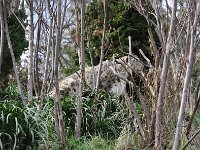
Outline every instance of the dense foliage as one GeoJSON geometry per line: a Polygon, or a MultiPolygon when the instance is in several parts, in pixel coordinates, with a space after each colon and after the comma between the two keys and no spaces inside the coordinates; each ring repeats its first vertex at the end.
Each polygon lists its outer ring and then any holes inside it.
{"type": "MultiPolygon", "coordinates": [[[[127,114],[126,109],[124,106],[124,100],[120,99],[121,98],[114,99],[107,93],[103,91],[99,92],[98,94],[90,90],[89,90],[84,93],[83,109],[83,114],[82,131],[82,135],[88,137],[97,135],[101,134],[103,137],[114,138],[118,137],[119,134],[123,125],[123,123],[127,122],[128,117],[127,114]]],[[[65,117],[65,123],[69,128],[70,133],[74,133],[70,131],[74,131],[73,127],[75,123],[75,119],[76,107],[76,98],[64,97],[62,101],[63,105],[64,119],[65,117]]]]}
{"type": "MultiPolygon", "coordinates": [[[[122,52],[128,52],[128,36],[132,36],[132,49],[133,53],[139,56],[139,52],[138,49],[143,49],[144,53],[149,54],[147,46],[148,44],[148,40],[147,23],[144,17],[138,13],[135,9],[127,6],[123,1],[117,0],[110,0],[108,3],[107,14],[108,12],[108,20],[106,42],[106,46],[104,50],[105,55],[105,59],[109,59],[114,53],[118,57],[119,57],[125,54],[122,52]]],[[[97,64],[99,59],[100,53],[101,41],[103,26],[104,15],[103,12],[103,3],[97,0],[93,0],[89,5],[86,10],[86,19],[87,17],[86,26],[87,24],[86,35],[90,33],[91,39],[91,46],[86,51],[88,62],[89,60],[89,51],[90,49],[93,53],[95,64],[97,64]]]]}
{"type": "Polygon", "coordinates": [[[56,147],[58,143],[51,141],[56,139],[56,134],[54,128],[53,106],[48,103],[46,103],[42,111],[37,103],[35,103],[32,105],[23,105],[19,98],[18,90],[17,86],[9,85],[6,90],[4,94],[5,97],[0,101],[0,125],[1,123],[0,130],[0,149],[17,149],[24,150],[42,147],[47,147],[51,146],[56,147]]]}
{"type": "MultiPolygon", "coordinates": [[[[127,106],[126,100],[121,97],[118,98],[114,98],[104,91],[100,91],[98,94],[90,90],[84,92],[83,109],[82,136],[78,141],[74,136],[74,129],[76,114],[76,97],[63,96],[62,101],[62,105],[64,117],[64,122],[68,135],[68,148],[72,150],[81,149],[85,150],[88,149],[115,149],[123,149],[130,148],[141,149],[143,144],[140,136],[139,135],[137,125],[130,113],[127,106]]],[[[59,149],[59,141],[57,138],[57,134],[54,128],[54,124],[53,105],[54,101],[46,98],[44,108],[43,106],[42,110],[37,100],[31,105],[24,105],[21,103],[18,89],[16,85],[9,85],[6,89],[0,102],[0,149],[10,149],[8,148],[16,149],[59,149]]],[[[142,120],[143,117],[143,112],[139,103],[135,103],[136,109],[142,120]]],[[[199,115],[198,111],[193,124],[198,127],[200,123],[199,115]]],[[[198,139],[193,141],[195,143],[190,146],[195,149],[195,144],[199,143],[198,139]]]]}
{"type": "MultiPolygon", "coordinates": [[[[22,54],[28,46],[28,42],[25,38],[25,32],[23,28],[19,22],[14,15],[10,15],[8,18],[8,24],[10,35],[11,40],[14,51],[14,53],[16,61],[19,61],[19,59],[22,54]]],[[[3,55],[2,69],[0,79],[2,81],[4,81],[4,84],[7,84],[7,75],[12,72],[11,71],[13,67],[12,61],[5,34],[4,35],[4,36],[3,55]]],[[[16,16],[22,21],[20,22],[24,22],[26,18],[25,12],[26,11],[21,9],[16,12],[16,16]]],[[[1,86],[0,88],[2,88],[1,86]]]]}
{"type": "MultiPolygon", "coordinates": [[[[34,14],[34,23],[27,21],[33,27],[35,31],[27,31],[26,35],[34,35],[33,39],[29,37],[30,47],[30,52],[34,56],[29,58],[27,65],[21,65],[18,60],[28,45],[26,39],[25,32],[16,18],[12,13],[12,9],[18,9],[18,4],[25,2],[20,0],[10,0],[0,2],[4,6],[0,13],[9,12],[8,18],[0,19],[2,23],[8,20],[9,30],[15,57],[18,64],[19,78],[23,91],[18,81],[21,95],[12,75],[12,62],[6,38],[3,44],[3,56],[2,73],[0,77],[0,149],[62,149],[67,148],[71,150],[82,150],[147,149],[184,149],[184,145],[193,150],[199,149],[200,142],[200,113],[198,106],[200,101],[199,90],[200,86],[199,47],[198,25],[200,2],[182,1],[174,2],[173,6],[166,7],[164,3],[152,3],[152,1],[114,0],[93,0],[81,1],[77,0],[68,2],[60,0],[56,1],[26,1],[26,7],[29,15],[34,14]],[[132,36],[132,52],[140,58],[140,62],[146,66],[137,73],[135,66],[121,62],[109,67],[117,77],[113,79],[113,75],[106,71],[102,72],[109,75],[104,78],[111,90],[120,90],[118,82],[126,82],[126,89],[121,96],[117,97],[97,88],[98,92],[80,86],[76,86],[77,96],[71,97],[62,91],[67,89],[59,83],[62,78],[85,66],[92,64],[92,57],[95,65],[99,64],[100,53],[103,39],[104,14],[107,1],[107,26],[105,38],[104,60],[110,59],[113,55],[117,58],[127,54],[129,47],[128,36],[132,36]],[[86,53],[86,59],[78,58],[77,51],[77,45],[85,44],[85,49],[81,48],[80,54],[86,53]],[[119,63],[126,69],[128,75],[124,75],[120,68],[115,66],[119,63]],[[49,98],[50,90],[55,87],[55,98],[49,98]],[[76,34],[80,29],[85,29],[85,36],[76,34]],[[20,102],[25,98],[29,104],[20,102]],[[140,54],[139,49],[143,51],[146,56],[140,54]],[[81,7],[85,12],[85,19],[82,12],[81,7]],[[8,74],[11,74],[10,79],[8,83],[8,74]],[[81,43],[76,43],[79,39],[81,37],[81,43]],[[58,70],[66,75],[58,74],[58,70]],[[84,2],[88,3],[84,9],[84,2]],[[85,22],[84,28],[81,21],[85,22]],[[54,32],[52,37],[50,31],[54,32]],[[78,17],[75,12],[79,12],[78,17]],[[60,33],[59,29],[63,29],[60,33]]],[[[23,23],[26,18],[24,10],[19,10],[16,14],[23,23]]],[[[74,86],[74,80],[79,80],[78,78],[68,79],[64,84],[74,86]]],[[[80,75],[84,75],[84,69],[80,69],[80,75]]],[[[85,78],[80,76],[81,82],[85,78]]]]}
{"type": "MultiPolygon", "coordinates": [[[[147,26],[147,23],[144,17],[138,13],[135,9],[127,5],[123,1],[117,0],[108,0],[107,16],[108,24],[107,23],[106,38],[106,42],[104,50],[105,55],[104,60],[110,59],[114,53],[117,59],[118,58],[125,55],[125,53],[128,53],[128,36],[131,36],[132,40],[132,49],[133,53],[143,59],[138,49],[142,49],[145,54],[148,58],[152,57],[148,46],[149,46],[147,26]]],[[[91,60],[90,58],[92,54],[94,65],[96,65],[99,63],[101,47],[101,41],[103,29],[104,14],[103,9],[103,5],[102,1],[97,0],[93,0],[86,8],[85,19],[85,47],[86,61],[88,65],[91,65],[91,60]]],[[[71,58],[71,64],[73,64],[73,69],[63,69],[64,72],[68,74],[71,71],[77,70],[77,66],[79,65],[78,60],[78,56],[74,49],[69,48],[67,45],[64,49],[69,55],[71,58]]],[[[75,41],[75,28],[71,32],[73,38],[75,41]]]]}
{"type": "MultiPolygon", "coordinates": [[[[4,93],[4,98],[1,99],[0,104],[0,147],[4,149],[8,148],[19,149],[47,148],[58,148],[58,144],[59,144],[54,128],[53,101],[48,99],[45,100],[45,104],[42,110],[37,100],[31,105],[23,105],[19,99],[20,99],[17,86],[13,85],[9,85],[6,89],[4,93]]],[[[130,126],[133,133],[137,133],[137,130],[132,123],[132,117],[130,116],[126,106],[126,101],[121,98],[112,98],[109,94],[104,91],[100,91],[98,94],[90,90],[84,92],[83,111],[82,134],[83,137],[82,142],[87,141],[85,146],[90,147],[95,147],[102,144],[106,147],[109,143],[104,142],[105,139],[112,141],[118,138],[123,133],[122,130],[128,126],[130,126]],[[98,139],[100,140],[97,144],[98,139]],[[90,138],[92,140],[89,142],[90,138]]],[[[69,137],[71,137],[69,142],[73,142],[68,146],[75,149],[79,146],[74,143],[79,142],[74,139],[74,129],[76,114],[76,98],[64,96],[62,99],[62,107],[64,115],[64,121],[69,137]]],[[[138,105],[137,109],[140,113],[140,106],[138,105]]]]}

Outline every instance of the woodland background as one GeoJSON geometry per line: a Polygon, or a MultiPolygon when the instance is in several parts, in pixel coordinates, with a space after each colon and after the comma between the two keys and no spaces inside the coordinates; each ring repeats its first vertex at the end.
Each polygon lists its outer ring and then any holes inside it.
{"type": "Polygon", "coordinates": [[[171,149],[175,150],[182,149],[199,149],[200,143],[199,127],[200,123],[200,116],[199,107],[200,97],[199,93],[200,81],[199,75],[200,71],[199,48],[200,0],[194,0],[91,0],[0,0],[0,114],[0,149],[111,149],[171,149]],[[133,80],[129,81],[133,87],[134,95],[126,94],[115,98],[104,90],[99,88],[99,77],[101,73],[101,68],[98,72],[95,89],[89,89],[84,84],[86,66],[102,65],[103,60],[112,60],[112,56],[119,58],[129,53],[129,49],[140,58],[145,67],[142,76],[133,75],[133,80]],[[78,97],[72,97],[68,95],[60,95],[58,81],[80,69],[81,71],[78,97]],[[53,87],[56,92],[55,97],[48,96],[53,87]],[[127,37],[131,36],[131,46],[127,37]]]}

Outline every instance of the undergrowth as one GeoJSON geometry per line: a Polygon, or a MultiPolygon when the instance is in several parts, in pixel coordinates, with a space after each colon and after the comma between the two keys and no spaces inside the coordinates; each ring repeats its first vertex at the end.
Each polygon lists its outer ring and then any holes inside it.
{"type": "MultiPolygon", "coordinates": [[[[77,100],[76,97],[62,96],[62,106],[65,128],[67,132],[68,141],[67,146],[69,150],[105,150],[124,149],[132,147],[134,149],[140,149],[141,141],[137,128],[133,123],[132,118],[128,109],[126,102],[122,97],[114,98],[105,91],[100,91],[96,93],[90,90],[84,91],[83,100],[83,106],[82,133],[80,141],[74,138],[74,130],[76,114],[76,105],[77,100]]],[[[17,87],[17,86],[12,85],[6,89],[1,99],[0,104],[0,149],[17,149],[21,150],[36,149],[59,149],[59,138],[55,131],[54,118],[54,113],[53,109],[54,103],[53,99],[46,98],[43,108],[40,108],[39,102],[36,98],[31,105],[22,105],[17,87]]],[[[142,113],[141,107],[138,103],[136,106],[138,113],[142,113]]]]}

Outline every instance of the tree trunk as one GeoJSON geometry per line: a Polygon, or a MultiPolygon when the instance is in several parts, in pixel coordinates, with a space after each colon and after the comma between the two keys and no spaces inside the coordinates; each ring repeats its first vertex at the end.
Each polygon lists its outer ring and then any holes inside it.
{"type": "MultiPolygon", "coordinates": [[[[34,89],[36,97],[38,97],[40,94],[39,76],[39,69],[38,60],[39,62],[38,55],[40,47],[40,38],[41,34],[42,22],[42,16],[43,12],[40,13],[42,14],[38,14],[37,32],[36,41],[36,43],[34,51],[34,59],[33,57],[34,64],[33,62],[34,68],[34,75],[33,73],[34,78],[32,79],[35,81],[33,81],[35,89],[34,89]]],[[[42,6],[40,6],[41,11],[42,10],[42,6]]]]}
{"type": "Polygon", "coordinates": [[[81,134],[81,130],[82,114],[82,98],[83,90],[85,86],[85,56],[84,41],[85,37],[84,30],[85,11],[85,0],[82,0],[81,15],[81,47],[79,55],[80,57],[79,59],[81,74],[79,88],[79,95],[78,99],[77,108],[76,128],[75,135],[76,133],[76,138],[80,138],[81,134]]]}
{"type": "Polygon", "coordinates": [[[103,1],[104,7],[104,17],[103,32],[101,46],[101,54],[100,59],[99,68],[96,81],[96,90],[97,92],[99,87],[100,81],[101,71],[104,55],[105,41],[105,40],[107,25],[107,0],[105,0],[103,1]]]}
{"type": "Polygon", "coordinates": [[[133,113],[133,117],[137,120],[137,125],[138,123],[139,130],[141,134],[141,136],[145,144],[147,141],[147,135],[146,137],[145,132],[140,118],[136,110],[134,105],[132,104],[131,100],[126,92],[124,98],[125,98],[128,104],[128,107],[131,113],[132,115],[133,113]]]}
{"type": "Polygon", "coordinates": [[[2,0],[0,0],[0,23],[1,21],[0,28],[1,26],[0,32],[1,36],[0,34],[0,75],[1,73],[1,65],[3,61],[3,51],[4,37],[4,22],[3,9],[2,4],[3,6],[2,0]]]}
{"type": "Polygon", "coordinates": [[[51,45],[52,41],[51,43],[52,37],[52,29],[53,23],[53,19],[52,17],[50,21],[49,34],[47,48],[45,63],[45,68],[43,81],[41,90],[40,99],[40,101],[41,99],[40,104],[43,105],[44,94],[45,94],[47,87],[47,82],[46,84],[47,80],[48,73],[49,67],[49,63],[50,51],[51,45]]]}
{"type": "MultiPolygon", "coordinates": [[[[52,57],[51,55],[52,58],[50,67],[51,66],[52,66],[50,74],[50,78],[49,85],[47,92],[48,93],[51,89],[53,85],[54,74],[55,70],[54,72],[55,67],[54,69],[55,59],[55,51],[53,50],[52,53],[52,57]]],[[[52,39],[52,49],[54,49],[55,49],[55,41],[53,37],[52,39]]],[[[53,32],[54,30],[55,26],[54,28],[53,26],[53,32]]]]}
{"type": "Polygon", "coordinates": [[[96,81],[96,76],[94,66],[94,62],[93,51],[91,47],[91,32],[89,28],[88,27],[87,40],[88,40],[87,47],[89,49],[90,61],[92,68],[92,74],[93,78],[92,83],[92,89],[96,88],[95,87],[96,81]]]}
{"type": "MultiPolygon", "coordinates": [[[[80,91],[82,91],[85,85],[85,51],[84,47],[85,33],[84,34],[85,22],[84,24],[85,20],[85,0],[82,0],[81,16],[81,45],[80,54],[81,58],[80,61],[81,59],[79,66],[80,64],[81,76],[81,82],[82,88],[81,87],[82,90],[80,91]]],[[[82,93],[81,96],[82,98],[82,93]]]]}
{"type": "Polygon", "coordinates": [[[58,0],[57,3],[57,15],[56,38],[55,56],[54,69],[54,80],[56,92],[55,95],[55,101],[54,105],[55,109],[55,117],[57,122],[55,122],[57,127],[58,127],[59,134],[61,143],[61,148],[64,148],[66,143],[66,138],[64,126],[63,116],[62,111],[62,107],[60,97],[59,85],[58,76],[58,59],[60,52],[61,34],[61,4],[61,0],[58,0]]]}
{"type": "Polygon", "coordinates": [[[12,60],[14,73],[15,73],[15,76],[17,83],[19,89],[20,95],[22,99],[23,104],[26,104],[27,103],[26,99],[24,95],[24,93],[22,89],[21,83],[19,78],[19,74],[16,66],[17,66],[13,50],[11,42],[10,35],[9,37],[8,25],[5,13],[4,15],[5,31],[7,39],[8,45],[10,52],[12,60]]]}
{"type": "MultiPolygon", "coordinates": [[[[187,65],[186,75],[185,76],[184,83],[183,92],[181,100],[181,104],[178,118],[175,137],[173,148],[173,150],[176,150],[180,148],[181,133],[183,125],[183,122],[185,110],[185,102],[188,94],[187,94],[189,86],[191,79],[192,68],[194,63],[196,51],[196,38],[197,22],[198,24],[200,17],[199,19],[200,11],[200,2],[198,2],[195,9],[196,9],[195,16],[193,23],[193,25],[191,27],[191,35],[190,46],[189,61],[187,65]]],[[[189,17],[191,17],[190,20],[192,20],[192,16],[190,14],[189,17]]]]}
{"type": "Polygon", "coordinates": [[[79,11],[79,4],[78,6],[79,0],[75,0],[75,9],[76,23],[76,41],[75,45],[77,54],[78,54],[79,59],[79,63],[80,65],[80,60],[81,56],[80,55],[80,26],[79,11]]]}
{"type": "Polygon", "coordinates": [[[29,25],[30,23],[29,28],[29,57],[28,72],[28,102],[32,103],[30,102],[32,102],[33,94],[33,48],[34,32],[33,17],[33,0],[30,0],[29,5],[29,16],[30,20],[29,25]]]}
{"type": "Polygon", "coordinates": [[[167,40],[165,53],[164,58],[164,60],[161,74],[160,79],[161,80],[160,83],[159,93],[157,102],[156,115],[155,132],[155,148],[158,150],[159,150],[163,149],[162,144],[162,126],[163,110],[164,99],[165,89],[166,82],[168,71],[170,59],[170,51],[171,51],[174,38],[174,32],[176,17],[177,4],[177,0],[175,0],[173,1],[172,16],[170,26],[170,28],[167,40]]]}
{"type": "MultiPolygon", "coordinates": [[[[186,128],[186,136],[188,137],[189,134],[191,130],[191,125],[192,127],[193,120],[198,109],[200,102],[200,96],[198,93],[198,98],[194,100],[197,102],[195,104],[192,112],[190,118],[188,122],[188,124],[186,128]]],[[[199,94],[199,90],[198,88],[198,92],[199,94]]],[[[199,83],[200,85],[200,82],[199,83]]]]}

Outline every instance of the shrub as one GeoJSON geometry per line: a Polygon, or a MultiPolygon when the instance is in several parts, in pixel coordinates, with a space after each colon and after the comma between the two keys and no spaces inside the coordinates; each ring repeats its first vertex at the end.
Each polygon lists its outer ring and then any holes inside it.
{"type": "Polygon", "coordinates": [[[44,107],[43,110],[40,109],[38,104],[34,103],[33,105],[26,105],[24,106],[20,103],[16,101],[12,100],[5,100],[1,102],[0,107],[0,125],[1,123],[0,130],[0,149],[32,149],[35,147],[45,147],[45,148],[49,147],[56,146],[55,142],[56,138],[56,134],[55,134],[53,126],[54,122],[53,115],[53,110],[51,106],[47,103],[44,107]]]}
{"type": "Polygon", "coordinates": [[[73,136],[69,138],[68,145],[68,149],[71,150],[114,150],[114,144],[113,140],[107,139],[105,139],[100,136],[94,136],[93,138],[89,139],[88,139],[84,137],[83,136],[80,140],[76,140],[77,139],[73,137],[73,136]]]}
{"type": "MultiPolygon", "coordinates": [[[[119,134],[120,133],[122,124],[126,122],[127,116],[127,110],[122,103],[124,102],[121,98],[113,99],[111,95],[104,91],[100,91],[97,93],[93,92],[95,91],[88,90],[84,92],[83,99],[83,108],[82,131],[82,135],[86,136],[87,137],[93,136],[101,134],[103,137],[110,138],[116,138],[119,134]]],[[[74,133],[74,129],[76,117],[76,97],[69,97],[65,96],[62,100],[62,104],[63,108],[65,124],[68,129],[69,129],[68,133],[74,133]]]]}
{"type": "Polygon", "coordinates": [[[126,125],[128,126],[125,126],[123,130],[121,132],[117,140],[116,141],[115,148],[118,149],[129,149],[131,150],[134,149],[132,150],[137,149],[141,149],[142,144],[142,140],[137,132],[134,131],[130,126],[131,125],[126,125]]]}
{"type": "Polygon", "coordinates": [[[30,118],[26,116],[26,114],[25,109],[21,108],[16,104],[12,104],[14,103],[11,101],[2,101],[0,107],[1,112],[0,125],[1,123],[0,130],[0,145],[1,149],[11,149],[9,148],[16,149],[29,149],[36,143],[34,143],[37,138],[37,136],[33,134],[35,133],[30,129],[30,123],[29,125],[30,118]]]}

